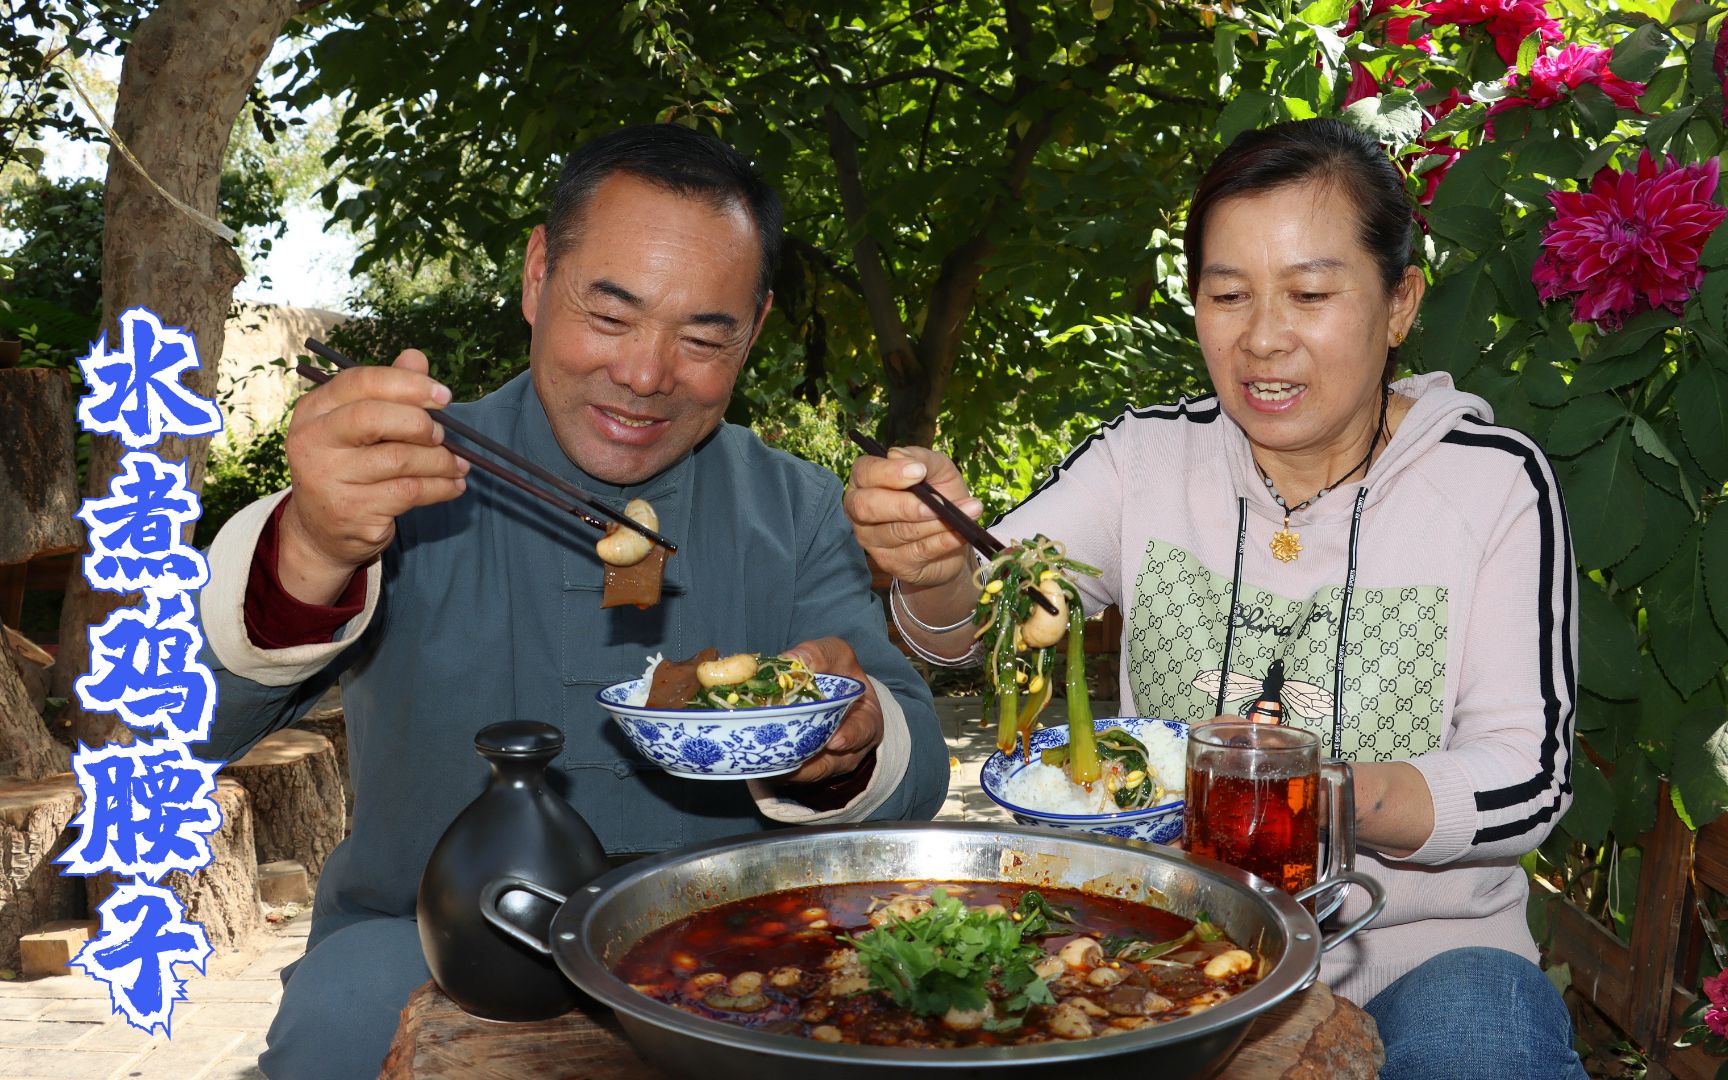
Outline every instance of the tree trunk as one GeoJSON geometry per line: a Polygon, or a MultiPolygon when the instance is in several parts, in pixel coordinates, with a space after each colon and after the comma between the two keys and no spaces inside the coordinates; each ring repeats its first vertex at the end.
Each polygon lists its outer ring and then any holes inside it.
{"type": "Polygon", "coordinates": [[[44,922],[82,915],[82,889],[78,879],[61,876],[60,867],[50,861],[68,845],[67,828],[77,811],[80,796],[71,773],[59,777],[28,781],[0,780],[0,967],[11,968],[18,966],[20,936],[33,932],[44,922]]]}
{"type": "Polygon", "coordinates": [[[51,737],[27,683],[24,668],[25,662],[0,633],[0,776],[29,780],[66,772],[69,768],[69,751],[51,737]]]}
{"type": "Polygon", "coordinates": [[[258,863],[292,860],[301,864],[314,883],[330,853],[347,833],[342,781],[330,740],[317,733],[289,728],[269,734],[240,759],[226,766],[222,772],[245,787],[251,799],[258,863]]]}
{"type": "MultiPolygon", "coordinates": [[[[231,130],[273,42],[299,5],[293,0],[163,0],[137,27],[125,54],[113,128],[153,181],[191,207],[215,218],[220,177],[231,130]]],[[[119,150],[110,149],[103,242],[103,319],[111,345],[119,342],[117,315],[134,306],[145,305],[168,325],[183,327],[196,338],[201,364],[183,380],[196,394],[213,397],[226,317],[244,268],[235,249],[161,196],[119,150]]],[[[73,735],[92,745],[102,744],[120,726],[110,713],[83,714],[72,692],[73,680],[89,671],[87,629],[133,598],[90,590],[80,567],[70,575],[61,619],[55,693],[68,698],[73,735]]],[[[201,489],[209,439],[168,436],[154,448],[164,460],[186,461],[190,486],[201,489]]],[[[98,436],[92,444],[86,493],[106,496],[123,448],[113,437],[98,436]]]]}

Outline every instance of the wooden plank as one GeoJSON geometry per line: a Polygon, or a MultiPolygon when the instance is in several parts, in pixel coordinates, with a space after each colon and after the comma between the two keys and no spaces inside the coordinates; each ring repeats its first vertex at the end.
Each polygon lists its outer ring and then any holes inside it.
{"type": "Polygon", "coordinates": [[[1649,1075],[1656,1078],[1658,1069],[1680,1080],[1713,1080],[1723,1060],[1706,1053],[1702,1047],[1694,1046],[1681,1050],[1671,1044],[1684,1028],[1679,1019],[1695,1000],[1693,994],[1674,988],[1669,995],[1669,1037],[1653,1048],[1650,1057],[1653,1068],[1649,1075]]]}
{"type": "Polygon", "coordinates": [[[1679,933],[1693,914],[1693,897],[1690,880],[1692,834],[1674,811],[1665,781],[1658,789],[1658,817],[1654,829],[1640,839],[1643,854],[1630,947],[1629,979],[1632,996],[1627,1034],[1646,1049],[1669,1041],[1668,1003],[1670,990],[1675,983],[1679,933]]]}
{"type": "Polygon", "coordinates": [[[1570,965],[1573,987],[1614,1023],[1624,1029],[1630,1021],[1629,948],[1611,932],[1568,901],[1560,900],[1553,906],[1550,959],[1570,965]]]}

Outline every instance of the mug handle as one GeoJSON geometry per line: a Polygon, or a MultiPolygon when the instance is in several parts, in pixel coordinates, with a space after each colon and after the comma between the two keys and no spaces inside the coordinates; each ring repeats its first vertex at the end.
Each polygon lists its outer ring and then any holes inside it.
{"type": "Polygon", "coordinates": [[[487,883],[482,890],[479,905],[483,917],[497,929],[540,954],[550,956],[552,952],[548,944],[513,922],[499,910],[498,903],[506,893],[514,891],[527,891],[562,907],[568,897],[523,878],[506,876],[487,883]]]}
{"type": "Polygon", "coordinates": [[[1317,922],[1324,921],[1341,907],[1353,882],[1356,845],[1354,831],[1355,818],[1353,772],[1348,762],[1329,758],[1320,764],[1321,780],[1329,786],[1326,859],[1315,885],[1299,894],[1299,898],[1325,897],[1324,901],[1316,901],[1315,916],[1317,922]]]}

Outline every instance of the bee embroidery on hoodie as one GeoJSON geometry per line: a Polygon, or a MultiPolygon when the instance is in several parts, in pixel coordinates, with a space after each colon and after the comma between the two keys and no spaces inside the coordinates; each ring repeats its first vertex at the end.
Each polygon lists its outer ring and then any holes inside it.
{"type": "Polygon", "coordinates": [[[1283,659],[1274,659],[1263,679],[1222,669],[1204,672],[1191,683],[1196,688],[1217,697],[1221,682],[1225,702],[1240,700],[1244,702],[1240,712],[1246,719],[1269,723],[1284,723],[1286,709],[1297,716],[1309,719],[1322,717],[1333,711],[1334,699],[1330,692],[1313,683],[1285,678],[1283,659]]]}

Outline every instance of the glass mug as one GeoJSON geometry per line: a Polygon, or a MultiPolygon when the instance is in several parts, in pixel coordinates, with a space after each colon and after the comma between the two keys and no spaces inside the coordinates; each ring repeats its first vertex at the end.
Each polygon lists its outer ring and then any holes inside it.
{"type": "Polygon", "coordinates": [[[1209,857],[1253,873],[1304,900],[1324,890],[1336,893],[1319,913],[1322,918],[1342,902],[1342,890],[1315,889],[1315,885],[1335,882],[1354,868],[1354,792],[1349,764],[1320,758],[1319,735],[1300,728],[1247,721],[1217,721],[1193,727],[1188,737],[1184,846],[1188,852],[1209,857]],[[1322,834],[1320,786],[1323,780],[1329,787],[1325,872],[1317,876],[1322,834]]]}

